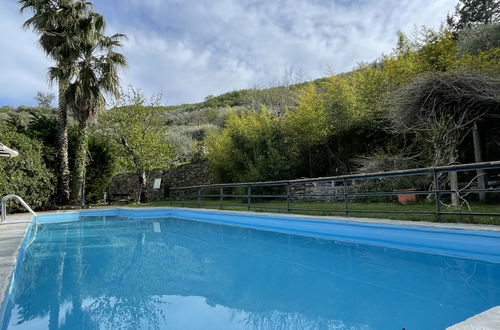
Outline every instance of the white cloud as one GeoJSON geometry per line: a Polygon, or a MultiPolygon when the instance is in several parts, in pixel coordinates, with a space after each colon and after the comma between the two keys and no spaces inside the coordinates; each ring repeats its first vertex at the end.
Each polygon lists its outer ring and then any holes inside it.
{"type": "Polygon", "coordinates": [[[20,15],[18,5],[13,1],[2,1],[0,4],[0,33],[2,34],[0,40],[0,101],[5,104],[32,104],[35,95],[37,91],[48,91],[47,76],[47,67],[51,64],[37,44],[37,39],[36,35],[28,31],[24,31],[21,27],[27,16],[20,15]]]}
{"type": "MultiPolygon", "coordinates": [[[[338,72],[349,70],[360,62],[374,60],[382,54],[390,52],[396,41],[396,31],[411,32],[415,26],[425,25],[436,27],[443,21],[447,13],[453,10],[456,0],[401,0],[371,1],[289,0],[261,1],[221,0],[217,1],[123,0],[117,8],[115,0],[94,1],[98,10],[108,18],[110,31],[126,33],[129,37],[123,50],[129,61],[129,67],[122,75],[123,83],[140,87],[148,93],[164,91],[170,104],[201,101],[206,95],[249,87],[254,82],[277,80],[286,68],[292,66],[301,68],[310,79],[325,76],[327,67],[332,67],[338,72]]],[[[1,31],[15,31],[16,42],[7,43],[11,66],[18,75],[10,80],[2,78],[0,86],[9,85],[10,90],[20,90],[19,96],[30,97],[45,84],[45,73],[46,61],[34,44],[35,37],[31,33],[22,31],[19,27],[23,20],[18,14],[16,19],[8,18],[18,9],[14,6],[2,4],[0,13],[1,31]],[[23,57],[29,62],[26,66],[17,60],[22,53],[33,50],[33,55],[23,57]]],[[[0,89],[0,101],[6,98],[4,91],[0,89]]],[[[0,60],[0,69],[3,73],[7,68],[0,60]]]]}

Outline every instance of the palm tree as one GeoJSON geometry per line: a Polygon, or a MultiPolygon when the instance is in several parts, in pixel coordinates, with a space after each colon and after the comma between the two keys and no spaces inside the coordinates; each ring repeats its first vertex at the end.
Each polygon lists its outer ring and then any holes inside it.
{"type": "Polygon", "coordinates": [[[33,11],[33,16],[25,22],[24,27],[30,27],[41,35],[39,40],[44,52],[57,62],[55,66],[49,68],[49,80],[59,84],[59,110],[58,123],[59,157],[60,161],[58,187],[58,195],[60,204],[67,204],[70,200],[76,202],[80,200],[84,181],[88,144],[88,126],[90,121],[105,104],[104,93],[118,94],[119,79],[117,71],[119,67],[127,65],[123,55],[114,51],[115,47],[120,47],[120,40],[125,36],[119,33],[109,37],[103,34],[105,26],[104,18],[100,15],[93,11],[92,4],[84,0],[18,0],[21,5],[21,12],[28,10],[33,11]],[[67,123],[68,110],[73,110],[78,121],[79,137],[76,153],[73,183],[70,191],[70,174],[68,162],[68,140],[67,123]]]}
{"type": "Polygon", "coordinates": [[[71,195],[71,201],[77,204],[80,200],[83,206],[85,201],[83,196],[86,167],[88,156],[88,133],[89,123],[106,104],[105,94],[111,94],[117,97],[119,93],[119,82],[118,69],[127,65],[125,57],[114,49],[121,46],[120,40],[124,38],[124,34],[117,34],[107,37],[103,33],[105,26],[104,17],[92,11],[89,15],[88,25],[78,42],[77,47],[78,55],[71,74],[71,81],[66,91],[66,99],[71,106],[78,123],[78,142],[76,150],[75,164],[73,172],[71,195]]]}
{"type": "Polygon", "coordinates": [[[65,96],[65,92],[70,82],[70,73],[77,54],[74,48],[76,36],[80,35],[80,24],[88,12],[88,5],[85,1],[79,0],[17,0],[21,6],[21,12],[29,11],[33,13],[32,17],[25,22],[23,26],[40,34],[39,42],[46,54],[57,63],[50,71],[49,76],[52,81],[56,80],[59,85],[58,137],[58,150],[59,166],[57,191],[58,203],[63,204],[68,204],[70,195],[70,175],[68,159],[68,106],[65,96]]]}

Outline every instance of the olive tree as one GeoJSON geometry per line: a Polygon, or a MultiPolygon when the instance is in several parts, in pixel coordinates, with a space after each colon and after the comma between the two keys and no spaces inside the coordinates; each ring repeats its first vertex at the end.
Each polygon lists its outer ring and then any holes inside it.
{"type": "Polygon", "coordinates": [[[471,54],[476,55],[483,51],[496,48],[500,48],[500,22],[495,23],[483,24],[465,28],[459,32],[457,47],[457,51],[460,55],[467,54],[471,54]]]}
{"type": "Polygon", "coordinates": [[[157,168],[167,169],[173,165],[175,156],[174,149],[169,142],[167,134],[167,127],[165,123],[161,118],[160,113],[159,99],[152,101],[151,105],[145,106],[145,98],[139,90],[130,89],[132,94],[121,100],[121,105],[109,110],[102,115],[101,124],[103,133],[110,138],[116,143],[117,151],[117,160],[119,165],[124,170],[131,171],[137,174],[138,182],[138,187],[136,197],[136,202],[140,204],[147,181],[147,172],[157,168]]]}

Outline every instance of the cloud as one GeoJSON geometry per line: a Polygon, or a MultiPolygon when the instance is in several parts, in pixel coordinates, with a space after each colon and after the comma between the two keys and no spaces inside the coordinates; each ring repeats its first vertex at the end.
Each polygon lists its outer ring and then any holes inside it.
{"type": "Polygon", "coordinates": [[[12,1],[2,1],[0,4],[0,34],[1,32],[0,45],[0,106],[9,104],[13,105],[26,104],[32,104],[35,95],[37,91],[48,91],[47,76],[47,69],[51,63],[37,45],[37,36],[31,32],[23,30],[21,27],[27,16],[20,14],[16,2],[12,1]]]}
{"type": "MultiPolygon", "coordinates": [[[[249,87],[254,83],[279,80],[287,67],[300,67],[309,79],[324,76],[328,67],[333,67],[338,73],[349,70],[361,62],[373,61],[383,53],[389,53],[395,44],[397,30],[409,33],[417,26],[437,27],[454,7],[456,0],[395,0],[377,1],[359,0],[355,1],[337,0],[282,0],[268,1],[232,0],[202,1],[156,0],[121,0],[118,7],[115,0],[94,1],[97,10],[107,18],[109,31],[125,33],[129,38],[124,44],[123,53],[128,57],[129,67],[122,73],[122,83],[142,88],[149,94],[163,90],[169,104],[175,104],[200,101],[206,96],[249,87]]],[[[9,85],[10,90],[19,90],[20,100],[29,103],[29,98],[39,89],[44,89],[46,60],[34,44],[36,39],[30,32],[22,31],[19,27],[23,20],[16,12],[15,5],[1,4],[0,18],[8,20],[1,23],[2,31],[15,31],[16,41],[8,43],[8,51],[11,62],[10,72],[13,77],[8,81],[3,77],[0,86],[9,85]],[[27,65],[16,60],[22,53],[27,65]],[[17,18],[8,18],[17,14],[17,18]]],[[[3,90],[0,90],[0,101],[9,100],[3,90]]],[[[0,63],[0,70],[4,72],[6,64],[0,63]]]]}

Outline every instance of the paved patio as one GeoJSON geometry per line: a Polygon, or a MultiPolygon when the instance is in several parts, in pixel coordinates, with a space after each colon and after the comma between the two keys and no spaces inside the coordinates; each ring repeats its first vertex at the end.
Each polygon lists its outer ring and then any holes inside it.
{"type": "Polygon", "coordinates": [[[4,298],[8,291],[12,276],[13,271],[16,264],[20,248],[31,218],[31,215],[25,214],[13,215],[7,217],[6,222],[0,224],[0,307],[4,299],[4,298]]]}

